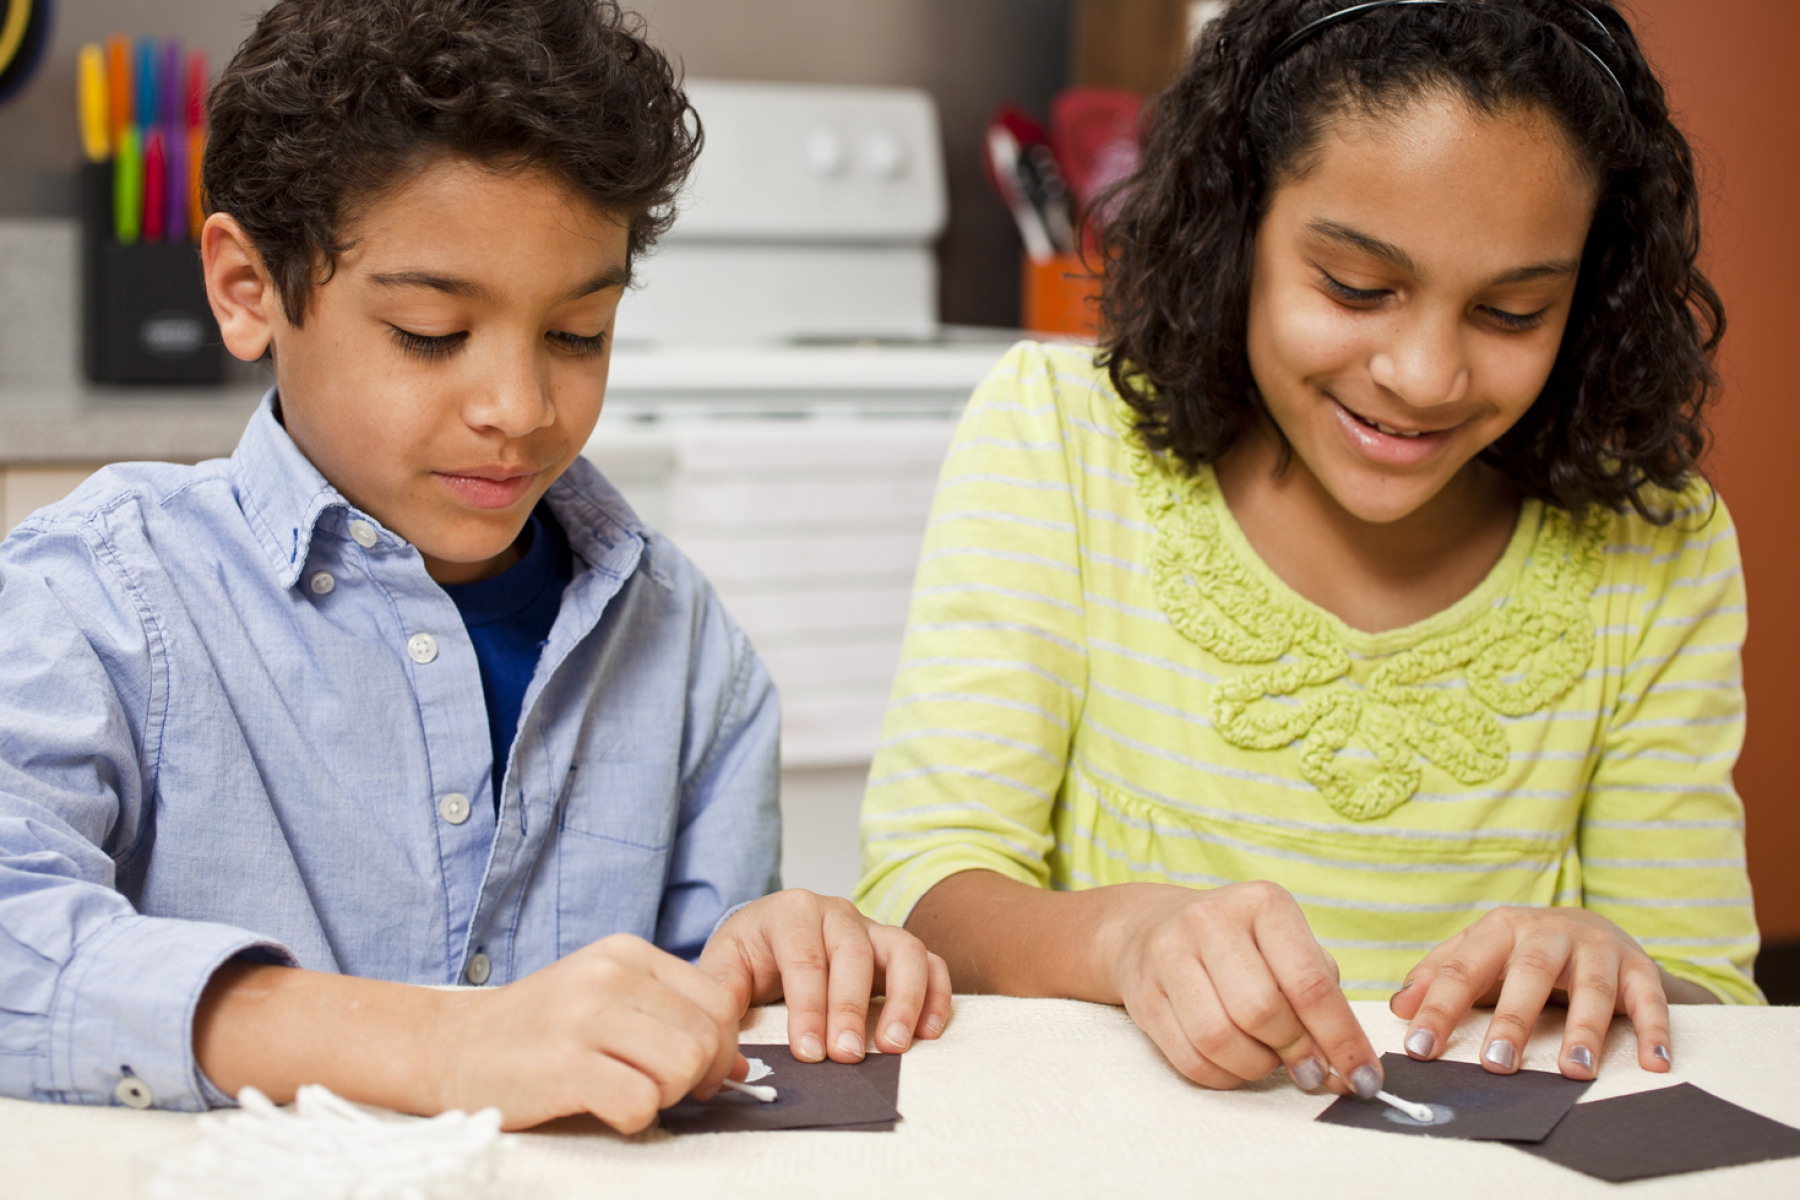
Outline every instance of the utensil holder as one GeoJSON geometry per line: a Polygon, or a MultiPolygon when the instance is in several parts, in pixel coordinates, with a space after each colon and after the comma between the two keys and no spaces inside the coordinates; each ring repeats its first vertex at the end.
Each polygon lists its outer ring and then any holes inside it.
{"type": "Polygon", "coordinates": [[[116,384],[218,384],[224,380],[225,357],[220,334],[207,298],[197,245],[182,243],[119,243],[113,228],[112,166],[108,163],[84,163],[81,178],[81,225],[83,368],[89,381],[116,384]]]}
{"type": "Polygon", "coordinates": [[[1098,305],[1102,279],[1079,254],[1058,254],[1041,262],[1026,256],[1023,261],[1021,292],[1022,303],[1021,324],[1026,331],[1084,339],[1096,338],[1100,323],[1098,305]]]}

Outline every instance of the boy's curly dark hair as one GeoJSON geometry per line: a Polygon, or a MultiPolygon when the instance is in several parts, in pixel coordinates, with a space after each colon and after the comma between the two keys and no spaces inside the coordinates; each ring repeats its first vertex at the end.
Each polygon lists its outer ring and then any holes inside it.
{"type": "Polygon", "coordinates": [[[1668,520],[1641,496],[1647,487],[1682,488],[1706,448],[1705,408],[1718,389],[1712,360],[1725,325],[1720,298],[1696,263],[1699,244],[1698,195],[1691,147],[1670,119],[1664,93],[1624,19],[1607,0],[1522,0],[1390,6],[1340,22],[1272,65],[1272,50],[1300,27],[1347,6],[1347,0],[1235,0],[1201,40],[1183,72],[1155,106],[1140,174],[1123,184],[1119,214],[1100,232],[1106,263],[1102,311],[1107,327],[1100,356],[1148,442],[1192,466],[1217,460],[1266,412],[1249,369],[1246,336],[1254,238],[1274,187],[1307,164],[1336,111],[1387,113],[1424,94],[1448,88],[1486,115],[1529,106],[1552,116],[1601,185],[1561,351],[1543,391],[1524,418],[1483,454],[1526,494],[1577,512],[1594,503],[1668,520]],[[1601,58],[1622,86],[1625,98],[1582,46],[1601,58]]]}
{"type": "Polygon", "coordinates": [[[668,60],[644,40],[640,21],[624,15],[613,0],[280,0],[265,13],[213,87],[202,183],[207,209],[232,214],[250,237],[275,281],[288,320],[301,324],[314,286],[330,278],[344,231],[363,206],[443,153],[463,155],[503,170],[546,168],[602,209],[629,219],[629,253],[644,251],[673,219],[672,204],[701,147],[700,128],[668,60]]]}

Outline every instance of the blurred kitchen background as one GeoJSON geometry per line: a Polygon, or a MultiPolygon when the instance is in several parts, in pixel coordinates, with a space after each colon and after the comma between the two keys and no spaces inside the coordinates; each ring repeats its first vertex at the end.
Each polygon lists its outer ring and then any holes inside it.
{"type": "MultiPolygon", "coordinates": [[[[1021,326],[1021,238],[1013,217],[982,178],[985,127],[1006,101],[1042,119],[1063,88],[1090,84],[1152,96],[1176,71],[1192,35],[1219,7],[1210,0],[645,0],[635,7],[692,80],[832,87],[715,89],[721,116],[698,182],[712,189],[709,215],[649,264],[636,343],[624,327],[607,412],[590,451],[649,517],[700,560],[772,665],[789,713],[783,760],[787,881],[840,894],[854,884],[856,805],[898,646],[908,584],[938,459],[963,398],[1021,326]],[[892,271],[899,301],[863,307],[853,293],[831,329],[777,305],[760,332],[682,337],[668,298],[693,279],[760,255],[811,263],[818,272],[892,271]],[[781,174],[742,167],[790,155],[796,210],[823,215],[824,233],[810,235],[740,197],[731,180],[781,174]],[[833,190],[881,199],[846,214],[820,197],[833,190]]],[[[1800,789],[1775,749],[1800,716],[1800,630],[1779,615],[1800,582],[1787,458],[1800,443],[1800,408],[1789,396],[1787,338],[1798,309],[1789,282],[1800,275],[1800,227],[1790,217],[1800,173],[1800,80],[1785,58],[1800,39],[1800,5],[1783,0],[1625,0],[1704,158],[1708,181],[1708,255],[1731,317],[1711,473],[1738,521],[1756,613],[1745,664],[1752,725],[1737,779],[1748,809],[1751,868],[1766,946],[1758,974],[1773,997],[1800,1001],[1800,789]]],[[[107,461],[147,457],[192,461],[229,452],[265,380],[239,364],[217,388],[126,389],[85,383],[79,366],[77,50],[114,33],[179,37],[222,67],[262,6],[251,0],[65,0],[55,5],[40,65],[0,106],[0,533],[107,461]]]]}

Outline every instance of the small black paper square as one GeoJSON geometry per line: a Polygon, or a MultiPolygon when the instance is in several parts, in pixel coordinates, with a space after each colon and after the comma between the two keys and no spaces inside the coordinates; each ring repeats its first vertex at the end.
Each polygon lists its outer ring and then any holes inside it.
{"type": "Polygon", "coordinates": [[[1523,1070],[1511,1075],[1494,1074],[1475,1064],[1445,1061],[1419,1062],[1400,1054],[1382,1055],[1386,1090],[1400,1098],[1430,1105],[1439,1119],[1430,1125],[1422,1123],[1380,1101],[1341,1096],[1317,1118],[1320,1122],[1409,1135],[1474,1140],[1537,1142],[1547,1137],[1591,1084],[1548,1072],[1523,1070]]]}
{"type": "Polygon", "coordinates": [[[777,1088],[778,1100],[767,1102],[727,1089],[706,1103],[687,1098],[660,1113],[661,1126],[673,1134],[682,1134],[817,1128],[891,1131],[900,1116],[896,1107],[900,1056],[869,1054],[860,1063],[804,1063],[794,1058],[786,1044],[745,1045],[739,1047],[747,1057],[760,1059],[772,1072],[756,1082],[777,1088]]]}
{"type": "Polygon", "coordinates": [[[1800,1156],[1800,1131],[1726,1101],[1687,1083],[1575,1106],[1545,1141],[1517,1148],[1561,1165],[1610,1182],[1620,1182],[1800,1156]]]}

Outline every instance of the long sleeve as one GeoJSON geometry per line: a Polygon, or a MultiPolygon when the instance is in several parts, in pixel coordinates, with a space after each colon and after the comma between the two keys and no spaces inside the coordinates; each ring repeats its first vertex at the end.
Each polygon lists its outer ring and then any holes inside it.
{"type": "Polygon", "coordinates": [[[1584,905],[1624,927],[1672,975],[1700,984],[1731,1003],[1759,1003],[1763,1000],[1750,975],[1759,940],[1746,867],[1744,813],[1731,776],[1746,728],[1740,657],[1746,632],[1746,592],[1735,532],[1725,509],[1702,483],[1682,497],[1683,511],[1671,525],[1614,542],[1610,552],[1629,559],[1616,578],[1610,610],[1635,648],[1621,675],[1619,691],[1584,805],[1579,837],[1584,905]]]}
{"type": "Polygon", "coordinates": [[[688,713],[693,768],[682,781],[680,815],[658,919],[657,945],[690,961],[698,956],[715,927],[731,912],[779,887],[780,822],[779,799],[779,702],[772,680],[746,637],[726,613],[713,590],[690,569],[690,581],[705,597],[696,607],[694,670],[689,686],[688,713]]]}
{"type": "Polygon", "coordinates": [[[987,869],[1042,887],[1049,883],[1053,809],[1086,687],[1086,627],[1077,516],[1079,465],[1062,428],[1053,363],[1035,346],[1013,350],[974,394],[941,473],[919,569],[896,681],[865,797],[861,829],[863,875],[855,899],[867,914],[884,921],[902,923],[918,899],[947,876],[970,869],[987,869]]]}
{"type": "Polygon", "coordinates": [[[192,1019],[200,994],[218,965],[253,948],[279,960],[285,952],[253,934],[224,925],[141,916],[114,885],[154,836],[151,759],[168,683],[155,669],[149,631],[125,593],[100,586],[95,571],[105,569],[78,538],[16,538],[0,566],[0,1094],[40,1100],[109,1104],[127,1076],[159,1107],[199,1110],[220,1099],[197,1067],[192,1048],[192,1019]],[[32,566],[59,559],[78,568],[47,577],[32,566]]]}

